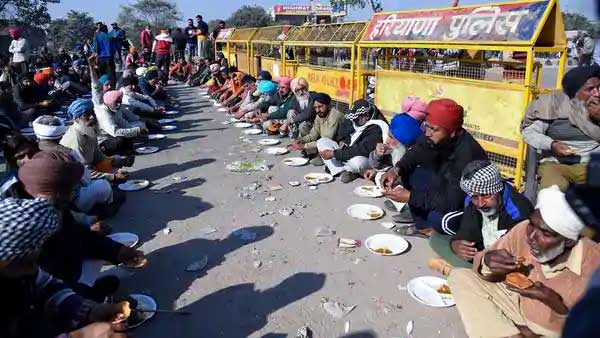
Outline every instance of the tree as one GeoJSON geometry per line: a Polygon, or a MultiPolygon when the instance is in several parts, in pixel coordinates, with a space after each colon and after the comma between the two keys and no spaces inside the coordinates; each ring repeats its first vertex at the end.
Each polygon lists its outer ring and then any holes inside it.
{"type": "Polygon", "coordinates": [[[146,25],[150,25],[157,34],[158,29],[167,28],[175,28],[181,19],[181,16],[178,10],[177,5],[173,0],[137,0],[133,5],[122,5],[119,12],[116,20],[122,29],[127,32],[127,38],[132,41],[135,46],[140,46],[139,33],[146,25]]]}
{"type": "Polygon", "coordinates": [[[253,6],[244,5],[232,14],[230,18],[226,20],[228,26],[233,27],[265,27],[273,24],[273,19],[266,10],[262,7],[257,5],[253,6]]]}
{"type": "Polygon", "coordinates": [[[56,19],[51,21],[48,30],[48,38],[50,42],[52,42],[54,49],[63,48],[72,51],[77,43],[83,43],[86,38],[92,39],[96,28],[94,22],[94,18],[85,12],[79,12],[71,10],[65,19],[56,19]]]}
{"type": "Polygon", "coordinates": [[[373,12],[376,13],[382,12],[383,10],[382,0],[329,0],[333,6],[338,6],[338,8],[341,6],[347,6],[353,8],[365,8],[368,6],[370,6],[373,12]]]}
{"type": "Polygon", "coordinates": [[[150,23],[136,16],[134,7],[129,6],[121,6],[119,13],[116,20],[119,25],[126,33],[128,39],[132,41],[135,46],[140,46],[139,36],[139,32],[144,29],[144,26],[150,23]]]}
{"type": "Polygon", "coordinates": [[[19,21],[18,22],[22,25],[33,27],[41,27],[47,25],[50,21],[50,16],[48,12],[46,0],[0,0],[0,18],[2,19],[19,21]]]}
{"type": "Polygon", "coordinates": [[[585,16],[581,14],[569,12],[563,12],[563,19],[565,27],[565,30],[570,31],[568,30],[588,31],[592,36],[596,37],[600,37],[600,29],[599,25],[595,25],[585,16]]]}

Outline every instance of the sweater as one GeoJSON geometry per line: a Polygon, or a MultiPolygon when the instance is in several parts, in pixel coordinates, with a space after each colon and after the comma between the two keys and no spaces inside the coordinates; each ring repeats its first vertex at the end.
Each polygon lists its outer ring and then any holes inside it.
{"type": "Polygon", "coordinates": [[[308,134],[298,139],[304,144],[305,149],[310,148],[316,148],[316,142],[321,138],[332,138],[334,137],[339,126],[345,118],[344,114],[339,111],[335,108],[332,108],[327,116],[323,118],[318,116],[315,119],[313,126],[308,134]]]}
{"type": "Polygon", "coordinates": [[[91,172],[92,179],[106,179],[110,181],[114,180],[114,175],[112,174],[95,171],[94,166],[99,163],[108,159],[101,150],[99,146],[97,137],[88,136],[78,131],[76,124],[72,124],[61,139],[60,144],[70,149],[76,153],[81,161],[81,164],[87,167],[91,172]]]}
{"type": "Polygon", "coordinates": [[[344,162],[349,160],[354,157],[358,156],[369,157],[370,154],[375,148],[378,143],[382,143],[383,140],[381,127],[374,124],[366,127],[357,139],[352,145],[334,150],[334,156],[336,160],[344,162]]]}
{"type": "Polygon", "coordinates": [[[171,45],[173,41],[171,37],[167,34],[162,33],[164,34],[156,35],[154,43],[152,49],[157,55],[170,55],[171,47],[171,45]]]}
{"type": "Polygon", "coordinates": [[[140,34],[140,41],[142,50],[145,48],[152,48],[154,37],[152,33],[145,30],[142,30],[140,34]]]}
{"type": "MultiPolygon", "coordinates": [[[[505,183],[502,193],[501,206],[498,215],[497,231],[505,233],[521,222],[528,219],[534,210],[533,206],[529,200],[523,195],[519,193],[510,185],[505,183]]],[[[475,243],[475,248],[479,251],[484,250],[484,242],[482,232],[482,215],[475,205],[472,204],[469,196],[465,200],[465,205],[464,212],[461,219],[460,227],[456,234],[452,237],[451,241],[460,240],[470,241],[475,243]]]]}
{"type": "Polygon", "coordinates": [[[460,187],[461,174],[466,165],[475,160],[487,160],[487,154],[475,139],[466,130],[460,130],[452,141],[442,146],[432,147],[424,136],[418,139],[416,144],[408,150],[399,162],[395,166],[405,185],[408,185],[409,179],[415,169],[419,167],[432,171],[432,179],[428,186],[417,189],[409,189],[411,193],[408,203],[410,207],[414,207],[423,210],[435,210],[442,213],[463,209],[465,194],[460,187]]]}
{"type": "Polygon", "coordinates": [[[112,38],[108,34],[103,32],[100,32],[95,35],[94,40],[94,49],[97,54],[99,59],[113,59],[117,49],[115,44],[112,38]]]}
{"type": "Polygon", "coordinates": [[[295,95],[291,94],[288,97],[283,100],[282,101],[280,97],[280,102],[276,110],[269,114],[268,120],[285,120],[287,119],[287,115],[290,109],[292,109],[297,101],[295,95]]]}
{"type": "Polygon", "coordinates": [[[139,136],[142,131],[142,123],[130,123],[125,119],[120,111],[113,111],[104,105],[100,106],[95,106],[94,109],[101,131],[100,135],[98,137],[98,143],[100,144],[111,137],[120,137],[133,138],[139,136]]]}
{"type": "Polygon", "coordinates": [[[12,57],[12,62],[15,63],[25,62],[27,58],[28,46],[27,40],[22,37],[17,40],[12,40],[9,47],[9,53],[13,54],[12,57]]]}

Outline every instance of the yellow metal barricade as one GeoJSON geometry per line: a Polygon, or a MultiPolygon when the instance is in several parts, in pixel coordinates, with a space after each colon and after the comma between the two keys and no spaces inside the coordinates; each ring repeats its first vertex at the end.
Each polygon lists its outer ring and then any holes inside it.
{"type": "Polygon", "coordinates": [[[226,28],[220,30],[218,35],[214,42],[214,48],[215,54],[219,52],[221,52],[228,57],[229,53],[229,46],[228,41],[231,37],[234,32],[235,28],[226,28]]]}
{"type": "Polygon", "coordinates": [[[347,22],[343,23],[311,25],[293,27],[284,43],[285,50],[293,56],[294,67],[295,72],[286,74],[307,78],[311,91],[322,92],[329,94],[335,102],[338,109],[343,111],[348,109],[355,97],[356,87],[356,44],[368,22],[347,22]]]}
{"type": "Polygon", "coordinates": [[[250,42],[250,53],[252,61],[252,65],[251,74],[256,75],[260,69],[269,71],[275,80],[286,73],[285,62],[286,54],[283,45],[291,26],[274,26],[259,28],[253,36],[250,42]]]}
{"type": "Polygon", "coordinates": [[[497,163],[505,176],[514,179],[515,186],[521,187],[524,174],[525,146],[520,135],[520,124],[527,106],[540,91],[543,65],[538,56],[551,53],[561,55],[558,68],[550,69],[556,71],[556,80],[544,86],[546,90],[559,89],[565,63],[566,41],[561,14],[557,0],[530,0],[525,1],[414,11],[408,11],[376,14],[368,24],[358,44],[357,97],[371,98],[382,111],[390,117],[401,111],[401,101],[408,96],[417,96],[427,101],[444,97],[454,99],[465,108],[465,129],[478,139],[493,161],[497,163]]]}
{"type": "Polygon", "coordinates": [[[227,49],[228,53],[224,53],[229,60],[231,66],[237,66],[240,71],[247,73],[252,73],[251,47],[250,42],[257,30],[256,28],[242,28],[234,30],[229,39],[227,39],[227,49]]]}

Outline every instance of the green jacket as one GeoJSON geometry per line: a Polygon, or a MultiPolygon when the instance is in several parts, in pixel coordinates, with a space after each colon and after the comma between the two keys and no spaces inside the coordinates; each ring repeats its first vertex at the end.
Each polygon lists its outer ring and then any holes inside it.
{"type": "Polygon", "coordinates": [[[295,95],[291,94],[285,99],[285,100],[281,101],[276,110],[269,115],[269,120],[283,120],[287,119],[287,115],[289,110],[293,108],[296,100],[295,95]]]}
{"type": "Polygon", "coordinates": [[[298,140],[305,144],[305,148],[316,148],[316,141],[322,138],[328,138],[332,139],[335,137],[337,129],[342,123],[345,118],[344,114],[339,111],[335,108],[331,108],[331,110],[327,117],[322,118],[317,115],[314,121],[313,127],[308,134],[298,140]]]}

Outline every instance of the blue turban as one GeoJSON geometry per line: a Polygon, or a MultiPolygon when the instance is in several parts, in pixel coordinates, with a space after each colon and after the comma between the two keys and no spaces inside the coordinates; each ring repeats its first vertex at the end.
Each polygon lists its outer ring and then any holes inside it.
{"type": "Polygon", "coordinates": [[[110,77],[106,74],[105,74],[101,76],[98,81],[103,85],[107,83],[110,79],[110,77]]]}
{"type": "Polygon", "coordinates": [[[271,81],[269,81],[263,80],[258,83],[258,90],[263,94],[268,95],[272,95],[276,93],[277,89],[277,84],[271,81]]]}
{"type": "Polygon", "coordinates": [[[390,127],[390,131],[394,137],[396,139],[402,144],[407,147],[412,146],[416,141],[423,133],[423,132],[420,126],[420,122],[409,115],[404,113],[402,113],[395,116],[391,121],[390,127]]]}
{"type": "Polygon", "coordinates": [[[158,78],[158,71],[154,70],[148,70],[145,75],[145,77],[147,80],[151,80],[157,78],[158,78]]]}
{"type": "Polygon", "coordinates": [[[91,99],[78,99],[73,102],[69,106],[67,111],[70,116],[72,119],[76,119],[80,118],[83,114],[94,107],[93,103],[91,99]]]}

